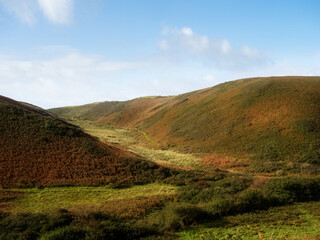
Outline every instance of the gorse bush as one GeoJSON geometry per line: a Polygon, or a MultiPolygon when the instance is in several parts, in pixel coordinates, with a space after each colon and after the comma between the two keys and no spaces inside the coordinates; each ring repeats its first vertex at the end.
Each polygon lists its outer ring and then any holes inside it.
{"type": "Polygon", "coordinates": [[[56,229],[45,234],[40,237],[39,240],[85,240],[87,234],[85,230],[75,227],[71,226],[67,226],[65,227],[56,229]]]}
{"type": "Polygon", "coordinates": [[[269,200],[273,205],[279,204],[283,205],[284,204],[289,204],[295,202],[302,202],[307,201],[320,200],[320,178],[316,178],[312,179],[305,178],[285,177],[287,178],[274,179],[270,180],[270,181],[267,185],[265,191],[264,189],[265,194],[269,200]]]}
{"type": "Polygon", "coordinates": [[[249,178],[239,177],[227,177],[221,180],[215,181],[206,181],[199,185],[199,181],[193,184],[181,188],[181,192],[178,199],[182,201],[193,203],[204,203],[209,202],[215,199],[225,195],[235,194],[242,191],[247,188],[252,181],[253,180],[249,178]]]}
{"type": "Polygon", "coordinates": [[[301,133],[306,136],[312,134],[312,133],[316,133],[320,132],[320,128],[315,121],[303,119],[304,120],[299,120],[294,122],[293,127],[293,129],[301,133]]]}
{"type": "Polygon", "coordinates": [[[264,209],[274,206],[290,204],[297,202],[313,201],[320,200],[320,178],[299,178],[287,177],[285,178],[273,179],[268,182],[262,190],[248,188],[236,194],[230,194],[220,195],[207,204],[205,209],[211,214],[215,216],[222,216],[248,212],[264,209]]]}
{"type": "Polygon", "coordinates": [[[0,220],[0,240],[23,239],[36,239],[41,234],[39,233],[50,231],[60,227],[67,226],[72,222],[72,217],[69,213],[65,211],[55,213],[46,215],[44,214],[29,214],[27,213],[7,216],[0,220]]]}
{"type": "Polygon", "coordinates": [[[249,212],[260,209],[264,209],[268,208],[268,201],[263,195],[261,191],[253,189],[248,189],[243,191],[236,195],[225,195],[222,199],[222,197],[216,199],[207,205],[206,208],[207,211],[214,216],[220,216],[231,215],[241,213],[249,212]]]}
{"type": "Polygon", "coordinates": [[[191,204],[183,203],[170,203],[160,211],[155,212],[147,218],[148,223],[155,227],[159,232],[170,231],[176,231],[187,227],[193,224],[197,224],[202,222],[212,217],[208,213],[195,205],[191,204]]]}

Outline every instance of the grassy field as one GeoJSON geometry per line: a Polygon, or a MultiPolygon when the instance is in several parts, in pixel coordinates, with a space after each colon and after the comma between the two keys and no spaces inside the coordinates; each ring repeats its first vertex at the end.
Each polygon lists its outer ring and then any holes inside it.
{"type": "Polygon", "coordinates": [[[179,233],[181,239],[189,240],[198,239],[204,240],[219,239],[241,239],[245,240],[262,239],[270,240],[279,239],[320,239],[320,233],[319,229],[320,223],[320,202],[310,202],[308,203],[302,203],[289,206],[278,207],[272,208],[267,211],[260,211],[233,216],[229,216],[222,219],[206,225],[179,233]]]}
{"type": "Polygon", "coordinates": [[[115,200],[134,199],[145,197],[158,196],[168,196],[176,193],[177,187],[168,185],[148,184],[149,185],[134,186],[129,188],[119,189],[113,189],[105,187],[59,187],[39,189],[38,188],[18,189],[12,189],[0,190],[0,195],[2,191],[11,191],[24,193],[22,196],[13,201],[13,206],[9,211],[13,213],[19,213],[23,212],[34,213],[43,213],[52,212],[59,209],[65,209],[70,210],[78,208],[93,208],[103,210],[103,206],[106,202],[115,200]]]}
{"type": "Polygon", "coordinates": [[[88,133],[99,138],[101,141],[110,143],[119,144],[126,147],[131,151],[136,153],[141,156],[149,160],[151,160],[161,165],[185,169],[194,169],[199,167],[200,158],[199,158],[192,154],[180,153],[171,149],[162,149],[143,132],[135,129],[123,128],[117,128],[110,125],[98,125],[93,123],[89,121],[77,120],[73,120],[72,123],[81,127],[88,133]],[[147,141],[147,145],[144,144],[143,140],[147,141]],[[136,134],[141,135],[139,139],[136,134]]]}
{"type": "Polygon", "coordinates": [[[129,128],[116,128],[110,125],[100,125],[94,124],[90,121],[86,120],[73,120],[69,122],[71,122],[76,125],[81,127],[83,129],[90,135],[98,137],[101,141],[116,144],[120,144],[124,146],[133,144],[137,142],[136,138],[131,133],[129,128]]]}

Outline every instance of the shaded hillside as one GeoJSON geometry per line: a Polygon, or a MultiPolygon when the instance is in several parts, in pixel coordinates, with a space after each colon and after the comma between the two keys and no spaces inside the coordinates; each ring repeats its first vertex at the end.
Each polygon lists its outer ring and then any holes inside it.
{"type": "Polygon", "coordinates": [[[12,187],[66,185],[95,185],[113,183],[117,184],[140,183],[152,181],[156,178],[154,171],[158,166],[139,159],[131,153],[102,143],[90,136],[84,133],[81,129],[62,120],[56,118],[47,112],[37,107],[25,103],[17,102],[11,99],[0,96],[0,187],[12,187]]]}
{"type": "Polygon", "coordinates": [[[293,164],[297,162],[309,164],[320,164],[320,77],[271,77],[269,78],[260,78],[244,79],[220,84],[214,87],[180,95],[174,97],[147,99],[136,99],[131,101],[114,103],[110,102],[102,103],[75,108],[65,108],[52,111],[64,117],[80,117],[102,123],[109,123],[124,126],[136,126],[146,132],[150,137],[163,145],[176,146],[182,150],[212,154],[222,154],[230,157],[243,158],[251,158],[259,171],[271,171],[277,169],[277,163],[285,162],[293,164]],[[130,118],[127,113],[131,113],[130,118]]]}

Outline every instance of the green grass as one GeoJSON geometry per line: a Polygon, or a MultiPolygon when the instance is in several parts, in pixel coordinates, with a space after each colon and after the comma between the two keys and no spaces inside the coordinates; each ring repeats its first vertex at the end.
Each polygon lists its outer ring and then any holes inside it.
{"type": "Polygon", "coordinates": [[[240,215],[225,217],[224,219],[196,228],[187,230],[179,233],[179,236],[183,239],[187,240],[196,239],[208,240],[215,239],[244,239],[248,240],[255,239],[280,239],[307,239],[320,237],[319,227],[320,225],[320,202],[311,202],[307,203],[302,203],[289,206],[278,207],[272,208],[267,211],[259,211],[252,213],[248,213],[240,215]]]}
{"type": "Polygon", "coordinates": [[[135,130],[139,133],[143,135],[146,140],[153,144],[157,146],[161,146],[161,145],[155,142],[143,131],[137,128],[134,128],[134,130],[135,130]]]}
{"type": "Polygon", "coordinates": [[[199,167],[199,158],[191,154],[185,153],[180,153],[171,149],[157,149],[159,145],[149,138],[146,133],[136,128],[134,130],[141,134],[147,141],[152,143],[156,147],[154,148],[147,147],[139,141],[129,129],[125,128],[117,128],[110,125],[98,125],[93,123],[89,121],[79,120],[72,120],[71,123],[79,126],[84,129],[87,133],[99,138],[100,140],[104,142],[120,144],[120,145],[128,147],[129,150],[136,153],[141,156],[147,159],[157,163],[161,165],[170,166],[179,168],[183,168],[194,169],[199,167]]]}
{"type": "Polygon", "coordinates": [[[14,205],[12,212],[23,212],[40,213],[51,212],[62,208],[67,209],[78,208],[82,206],[98,206],[103,204],[107,201],[125,199],[132,199],[157,195],[170,195],[175,194],[178,188],[170,185],[149,184],[147,185],[133,186],[133,187],[122,189],[113,189],[105,187],[59,187],[39,189],[38,188],[22,189],[7,189],[4,191],[20,191],[26,193],[21,197],[13,201],[14,205]]]}
{"type": "Polygon", "coordinates": [[[171,166],[173,167],[184,168],[193,169],[198,167],[198,164],[199,158],[191,154],[187,154],[176,152],[178,151],[169,150],[153,149],[137,145],[132,145],[129,149],[143,157],[144,157],[157,163],[161,165],[171,166]]]}
{"type": "Polygon", "coordinates": [[[90,121],[82,120],[72,120],[71,123],[79,126],[83,129],[90,135],[98,137],[101,141],[110,143],[121,144],[125,146],[131,144],[135,143],[137,141],[134,137],[130,131],[130,129],[124,128],[116,128],[112,126],[108,125],[100,125],[94,124],[90,121]]]}

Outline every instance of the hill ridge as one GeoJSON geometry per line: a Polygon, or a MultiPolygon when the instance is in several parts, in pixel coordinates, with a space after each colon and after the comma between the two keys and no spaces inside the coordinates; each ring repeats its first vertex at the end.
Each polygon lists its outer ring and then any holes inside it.
{"type": "Polygon", "coordinates": [[[45,186],[78,185],[93,186],[111,184],[125,185],[137,183],[145,183],[155,181],[153,171],[159,167],[155,164],[150,163],[127,151],[101,142],[95,138],[83,132],[80,128],[61,119],[56,118],[53,114],[47,112],[43,109],[2,96],[0,98],[0,187],[24,187],[45,186]]]}
{"type": "Polygon", "coordinates": [[[250,159],[256,171],[272,171],[278,169],[278,165],[287,165],[290,169],[298,163],[309,165],[320,164],[320,77],[311,77],[292,76],[288,77],[270,77],[248,78],[222,83],[216,86],[174,96],[151,99],[136,99],[120,103],[104,102],[93,106],[89,104],[84,107],[51,109],[50,111],[64,118],[78,118],[90,120],[100,124],[110,124],[121,127],[136,127],[147,133],[149,137],[163,146],[174,146],[181,151],[209,154],[218,154],[232,158],[250,159]]]}

